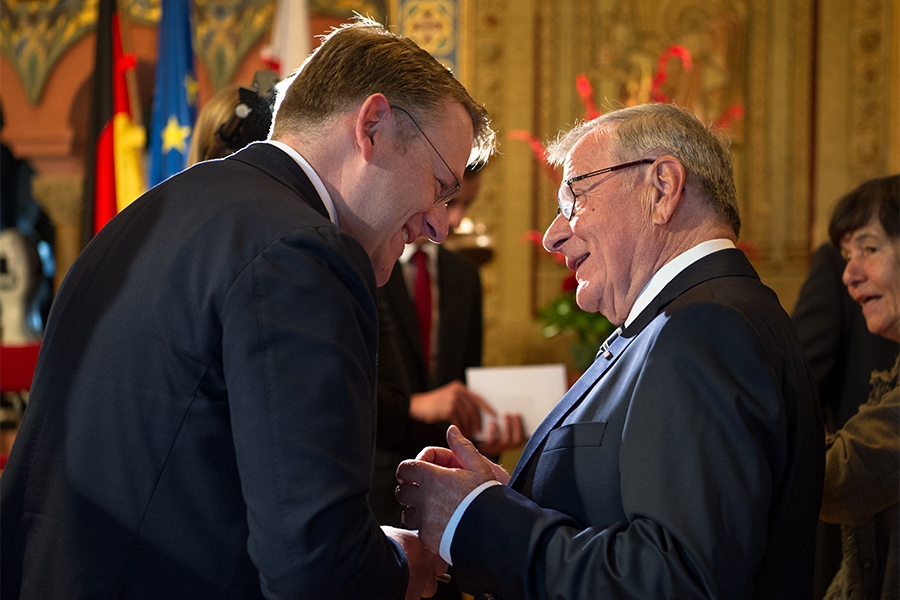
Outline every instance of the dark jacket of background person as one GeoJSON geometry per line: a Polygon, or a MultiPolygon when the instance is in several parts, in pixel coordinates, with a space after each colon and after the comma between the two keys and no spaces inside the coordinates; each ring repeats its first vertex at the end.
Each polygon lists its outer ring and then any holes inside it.
{"type": "Polygon", "coordinates": [[[54,305],[25,418],[2,481],[2,597],[7,598],[258,598],[305,594],[312,598],[379,598],[404,595],[407,583],[403,550],[383,535],[366,503],[374,447],[377,320],[375,280],[364,248],[332,223],[311,182],[293,158],[271,144],[255,144],[224,160],[202,163],[152,189],[117,216],[93,240],[72,267],[54,305]]]}
{"type": "Polygon", "coordinates": [[[385,315],[382,319],[393,333],[387,340],[383,334],[379,362],[379,418],[375,476],[370,504],[383,525],[400,526],[401,507],[394,497],[396,467],[402,460],[415,457],[422,448],[433,445],[445,446],[448,422],[429,424],[409,418],[409,395],[429,391],[455,380],[465,381],[466,368],[481,365],[483,332],[482,311],[482,287],[477,267],[469,258],[439,246],[437,254],[438,270],[439,310],[434,371],[430,373],[426,364],[417,322],[415,304],[408,291],[402,266],[398,261],[387,284],[379,290],[385,315]],[[404,379],[408,393],[403,396],[391,395],[384,387],[396,384],[398,378],[404,379]],[[388,407],[391,398],[400,398],[388,407]]]}

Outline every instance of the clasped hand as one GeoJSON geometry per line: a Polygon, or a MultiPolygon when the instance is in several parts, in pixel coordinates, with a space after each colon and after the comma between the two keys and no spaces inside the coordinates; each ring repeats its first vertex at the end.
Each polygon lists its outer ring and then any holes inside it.
{"type": "Polygon", "coordinates": [[[396,491],[397,500],[404,506],[403,521],[405,526],[418,530],[420,540],[424,547],[434,553],[438,553],[443,532],[457,507],[471,491],[487,481],[496,480],[503,484],[508,484],[509,476],[503,469],[480,454],[471,441],[465,438],[456,426],[450,425],[447,434],[448,448],[429,447],[423,450],[416,459],[403,461],[398,467],[396,474],[399,485],[396,491]]]}

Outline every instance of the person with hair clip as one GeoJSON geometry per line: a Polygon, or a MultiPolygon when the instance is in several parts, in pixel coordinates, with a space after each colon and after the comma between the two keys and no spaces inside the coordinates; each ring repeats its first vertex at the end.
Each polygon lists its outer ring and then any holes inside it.
{"type": "Polygon", "coordinates": [[[194,124],[188,155],[187,166],[191,166],[201,161],[226,157],[241,148],[232,148],[224,143],[219,135],[220,128],[231,120],[235,115],[235,111],[241,103],[238,86],[232,85],[217,92],[201,109],[194,124]]]}
{"type": "Polygon", "coordinates": [[[229,86],[218,92],[203,106],[194,125],[188,156],[187,167],[202,161],[226,157],[253,142],[265,140],[271,127],[275,91],[278,81],[275,71],[257,71],[251,87],[229,86]]]}

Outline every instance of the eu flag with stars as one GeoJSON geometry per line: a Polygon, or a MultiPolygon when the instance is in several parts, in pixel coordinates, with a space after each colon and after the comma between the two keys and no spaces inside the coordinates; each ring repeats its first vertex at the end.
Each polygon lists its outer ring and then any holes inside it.
{"type": "Polygon", "coordinates": [[[191,43],[190,0],[162,0],[161,7],[162,12],[158,33],[158,52],[150,145],[150,163],[149,184],[153,186],[184,169],[189,149],[191,132],[196,114],[196,81],[194,73],[194,56],[191,43]]]}

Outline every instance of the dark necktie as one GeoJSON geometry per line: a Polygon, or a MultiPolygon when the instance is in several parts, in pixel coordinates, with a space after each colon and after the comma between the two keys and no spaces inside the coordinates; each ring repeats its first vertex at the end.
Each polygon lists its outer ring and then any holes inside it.
{"type": "Polygon", "coordinates": [[[428,255],[420,249],[412,256],[416,266],[414,284],[414,293],[416,310],[421,340],[426,366],[430,367],[430,344],[432,317],[431,281],[428,269],[428,255]]]}

